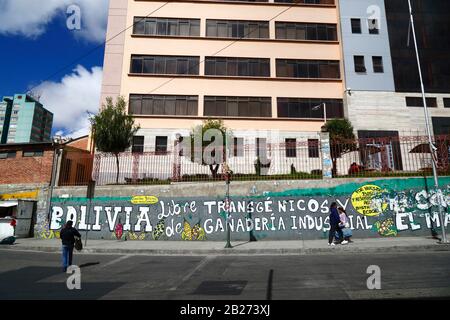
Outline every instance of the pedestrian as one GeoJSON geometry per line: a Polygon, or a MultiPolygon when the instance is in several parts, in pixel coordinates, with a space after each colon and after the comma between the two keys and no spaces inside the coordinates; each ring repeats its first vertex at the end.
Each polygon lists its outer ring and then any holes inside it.
{"type": "Polygon", "coordinates": [[[350,228],[349,219],[347,213],[345,209],[341,207],[339,207],[338,210],[340,214],[340,226],[344,237],[344,241],[351,242],[353,242],[349,239],[352,237],[352,232],[350,228]]]}
{"type": "Polygon", "coordinates": [[[65,225],[60,232],[60,236],[62,243],[62,255],[63,271],[66,273],[68,266],[72,265],[73,250],[75,243],[75,237],[81,238],[81,236],[77,229],[73,228],[73,221],[68,221],[65,225]]]}
{"type": "Polygon", "coordinates": [[[330,207],[329,224],[330,224],[329,239],[328,244],[329,246],[333,246],[336,244],[332,241],[334,240],[335,233],[338,232],[339,238],[339,242],[346,245],[347,241],[343,240],[343,234],[341,229],[339,226],[340,220],[340,216],[338,211],[336,202],[333,202],[330,207]]]}

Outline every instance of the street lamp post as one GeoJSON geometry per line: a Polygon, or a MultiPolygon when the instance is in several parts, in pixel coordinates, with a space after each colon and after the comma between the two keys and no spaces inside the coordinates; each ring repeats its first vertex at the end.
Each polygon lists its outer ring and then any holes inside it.
{"type": "Polygon", "coordinates": [[[421,67],[416,35],[415,30],[413,12],[411,2],[411,0],[408,0],[409,9],[410,17],[410,25],[413,37],[418,68],[424,108],[425,121],[429,142],[430,151],[432,156],[432,166],[435,185],[436,190],[438,193],[439,211],[440,221],[441,219],[442,238],[441,243],[448,243],[446,233],[444,220],[442,202],[443,200],[442,193],[439,188],[439,184],[437,168],[436,161],[437,158],[435,153],[436,149],[433,143],[429,121],[429,114],[426,99],[421,67]]]}
{"type": "Polygon", "coordinates": [[[223,169],[223,173],[225,178],[226,186],[227,184],[226,199],[226,222],[227,240],[225,248],[232,248],[231,242],[231,237],[230,220],[231,216],[230,215],[230,188],[231,176],[231,172],[227,164],[225,163],[224,162],[223,169]]]}
{"type": "Polygon", "coordinates": [[[315,110],[313,111],[320,109],[322,107],[323,109],[323,113],[324,121],[325,125],[327,122],[327,116],[326,103],[322,103],[312,108],[312,110],[315,110]]]}

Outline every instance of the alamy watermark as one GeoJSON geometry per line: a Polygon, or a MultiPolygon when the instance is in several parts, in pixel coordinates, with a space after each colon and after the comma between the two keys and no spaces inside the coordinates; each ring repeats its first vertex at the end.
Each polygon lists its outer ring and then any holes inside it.
{"type": "Polygon", "coordinates": [[[367,288],[370,290],[380,290],[381,288],[381,270],[379,266],[375,265],[371,265],[367,267],[366,273],[370,275],[366,282],[367,288]]]}
{"type": "Polygon", "coordinates": [[[77,5],[69,5],[66,11],[67,16],[66,25],[69,30],[81,30],[81,19],[82,17],[81,12],[81,8],[77,5]]]}
{"type": "Polygon", "coordinates": [[[72,265],[67,268],[67,272],[65,273],[70,274],[70,275],[66,281],[66,285],[69,290],[81,290],[81,268],[75,265],[72,265]]]}

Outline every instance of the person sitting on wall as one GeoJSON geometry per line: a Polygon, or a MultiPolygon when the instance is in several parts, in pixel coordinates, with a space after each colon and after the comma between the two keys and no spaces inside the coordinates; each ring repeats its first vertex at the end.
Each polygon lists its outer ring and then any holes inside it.
{"type": "Polygon", "coordinates": [[[353,163],[352,163],[348,171],[348,173],[349,175],[353,175],[359,173],[361,171],[361,167],[355,162],[353,163]]]}

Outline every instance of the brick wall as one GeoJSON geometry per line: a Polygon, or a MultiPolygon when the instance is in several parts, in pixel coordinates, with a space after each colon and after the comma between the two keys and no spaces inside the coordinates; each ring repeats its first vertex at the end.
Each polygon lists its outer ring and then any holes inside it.
{"type": "Polygon", "coordinates": [[[23,157],[23,150],[16,150],[16,157],[9,159],[0,159],[0,184],[13,184],[36,183],[40,183],[49,184],[51,180],[51,175],[53,159],[53,149],[45,150],[43,156],[33,157],[23,157]]]}

